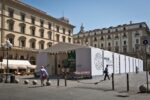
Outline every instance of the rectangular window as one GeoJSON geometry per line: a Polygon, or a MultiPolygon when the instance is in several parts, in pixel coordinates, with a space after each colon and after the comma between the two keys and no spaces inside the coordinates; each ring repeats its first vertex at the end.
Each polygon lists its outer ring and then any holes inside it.
{"type": "Polygon", "coordinates": [[[104,40],[103,36],[101,36],[101,40],[104,40]]]}
{"type": "Polygon", "coordinates": [[[71,43],[71,38],[68,38],[68,42],[71,43]]]}
{"type": "Polygon", "coordinates": [[[34,36],[35,36],[35,29],[31,29],[31,35],[34,36]]]}
{"type": "Polygon", "coordinates": [[[42,43],[41,45],[41,49],[44,49],[44,44],[42,43]]]}
{"type": "Polygon", "coordinates": [[[118,42],[116,40],[116,46],[118,46],[118,42]]]}
{"type": "Polygon", "coordinates": [[[127,46],[123,46],[123,52],[126,53],[127,51],[127,46]]]}
{"type": "Polygon", "coordinates": [[[56,34],[56,41],[59,42],[59,34],[56,34]]]}
{"type": "Polygon", "coordinates": [[[52,32],[50,30],[48,33],[48,37],[51,41],[52,37],[52,32]]]}
{"type": "Polygon", "coordinates": [[[126,45],[126,41],[124,41],[124,45],[126,45]]]}
{"type": "Polygon", "coordinates": [[[48,26],[49,29],[51,29],[51,23],[49,23],[48,26]]]}
{"type": "Polygon", "coordinates": [[[65,34],[65,28],[63,28],[63,34],[65,34]]]}
{"type": "Polygon", "coordinates": [[[34,24],[35,24],[35,17],[32,16],[31,19],[31,23],[34,24]]]}
{"type": "Polygon", "coordinates": [[[71,35],[71,30],[68,30],[68,34],[71,35]]]}
{"type": "Polygon", "coordinates": [[[44,21],[42,20],[40,20],[40,26],[43,27],[44,23],[44,21]]]}
{"type": "Polygon", "coordinates": [[[65,36],[62,36],[63,43],[64,41],[65,43],[65,38],[66,40],[65,36]]]}
{"type": "Polygon", "coordinates": [[[136,51],[140,50],[139,49],[139,45],[136,44],[135,47],[136,51]]]}
{"type": "Polygon", "coordinates": [[[43,39],[44,35],[44,31],[41,31],[40,35],[43,39]]]}
{"type": "Polygon", "coordinates": [[[115,46],[115,52],[119,52],[119,47],[117,46],[115,46]]]}
{"type": "Polygon", "coordinates": [[[56,26],[56,31],[59,32],[59,26],[56,26]]]}
{"type": "Polygon", "coordinates": [[[25,14],[23,13],[21,13],[21,20],[24,21],[25,21],[25,14]]]}
{"type": "Polygon", "coordinates": [[[136,39],[136,44],[140,43],[139,42],[139,39],[136,39]]]}
{"type": "Polygon", "coordinates": [[[14,14],[14,10],[11,8],[9,8],[8,11],[8,16],[12,18],[13,18],[14,14]]]}
{"type": "Polygon", "coordinates": [[[123,33],[123,38],[126,38],[127,37],[126,33],[123,33]]]}
{"type": "Polygon", "coordinates": [[[20,44],[21,47],[25,47],[25,41],[23,40],[19,41],[21,42],[21,46],[20,44]]]}
{"type": "Polygon", "coordinates": [[[21,33],[25,33],[25,26],[21,26],[20,29],[21,27],[20,31],[21,33]]]}
{"type": "Polygon", "coordinates": [[[35,46],[35,42],[32,42],[31,44],[31,48],[33,48],[34,50],[35,46]]]}
{"type": "Polygon", "coordinates": [[[101,48],[103,48],[103,44],[101,44],[101,48]]]}
{"type": "Polygon", "coordinates": [[[13,31],[14,27],[14,24],[13,23],[9,23],[9,31],[13,31]]]}

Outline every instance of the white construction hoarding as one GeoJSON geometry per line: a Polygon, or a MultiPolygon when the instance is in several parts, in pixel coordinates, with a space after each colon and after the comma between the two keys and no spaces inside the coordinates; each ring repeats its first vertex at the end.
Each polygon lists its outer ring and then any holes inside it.
{"type": "Polygon", "coordinates": [[[115,74],[119,74],[120,73],[119,69],[120,71],[120,64],[119,59],[119,55],[120,54],[114,53],[114,72],[115,74]]]}
{"type": "Polygon", "coordinates": [[[103,50],[96,48],[91,48],[91,75],[93,76],[98,75],[102,75],[103,73],[104,66],[103,65],[103,50]]]}
{"type": "MultiPolygon", "coordinates": [[[[139,71],[143,71],[143,61],[140,59],[135,58],[127,56],[121,54],[108,51],[97,48],[91,47],[85,47],[87,48],[81,47],[83,48],[77,48],[72,51],[75,51],[75,72],[87,74],[92,76],[103,75],[103,71],[105,68],[107,64],[108,66],[108,70],[110,75],[111,73],[118,74],[131,72],[135,72],[137,66],[138,67],[139,71]]],[[[53,74],[53,73],[58,69],[56,68],[59,63],[60,65],[64,58],[65,59],[66,59],[65,56],[63,56],[62,52],[56,52],[58,53],[54,56],[47,53],[40,53],[37,57],[37,65],[38,67],[42,65],[49,65],[49,72],[53,74]],[[57,59],[57,63],[56,61],[57,59]]],[[[67,53],[67,51],[64,52],[67,53]]],[[[69,50],[68,52],[70,52],[69,50]]]]}

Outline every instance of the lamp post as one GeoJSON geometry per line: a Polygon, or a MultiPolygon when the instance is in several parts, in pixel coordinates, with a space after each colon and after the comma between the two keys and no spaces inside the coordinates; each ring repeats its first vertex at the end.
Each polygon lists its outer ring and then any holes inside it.
{"type": "Polygon", "coordinates": [[[5,83],[8,83],[8,72],[9,74],[8,65],[8,50],[11,49],[12,45],[9,40],[6,40],[6,42],[4,46],[6,47],[7,55],[7,63],[6,72],[6,76],[5,83]]]}
{"type": "Polygon", "coordinates": [[[146,47],[148,44],[148,40],[143,40],[143,43],[145,47],[145,61],[146,73],[146,77],[147,89],[147,94],[149,91],[149,86],[148,83],[149,85],[148,80],[148,71],[147,60],[147,56],[146,47]]]}
{"type": "MultiPolygon", "coordinates": [[[[2,60],[4,59],[4,43],[1,43],[1,49],[3,53],[2,54],[2,60]]],[[[2,68],[3,70],[2,65],[2,61],[1,62],[1,73],[3,73],[2,68]]]]}

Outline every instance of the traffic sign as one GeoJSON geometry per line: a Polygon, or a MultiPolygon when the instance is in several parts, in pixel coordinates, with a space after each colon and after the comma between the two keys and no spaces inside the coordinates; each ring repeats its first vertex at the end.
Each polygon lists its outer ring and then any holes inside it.
{"type": "Polygon", "coordinates": [[[143,44],[146,45],[148,44],[148,40],[143,40],[143,44]]]}

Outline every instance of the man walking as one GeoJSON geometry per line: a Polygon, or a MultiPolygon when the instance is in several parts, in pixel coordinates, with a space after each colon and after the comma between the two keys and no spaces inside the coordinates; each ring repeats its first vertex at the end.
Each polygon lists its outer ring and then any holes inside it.
{"type": "Polygon", "coordinates": [[[106,77],[110,80],[108,73],[108,65],[106,65],[106,67],[104,71],[105,77],[104,75],[104,80],[106,80],[106,77]]]}
{"type": "Polygon", "coordinates": [[[48,73],[44,67],[45,66],[41,66],[40,73],[41,85],[42,86],[46,85],[44,84],[44,80],[46,80],[47,79],[48,81],[48,73]]]}

